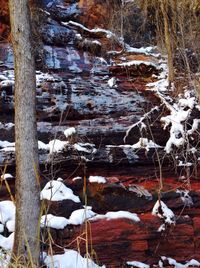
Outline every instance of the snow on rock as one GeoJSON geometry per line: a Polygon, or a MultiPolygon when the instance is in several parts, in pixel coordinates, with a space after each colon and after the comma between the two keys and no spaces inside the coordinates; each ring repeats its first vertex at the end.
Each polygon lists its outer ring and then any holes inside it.
{"type": "Polygon", "coordinates": [[[160,263],[161,263],[160,267],[164,267],[162,265],[162,261],[168,261],[169,265],[173,265],[174,268],[186,268],[194,266],[196,267],[200,267],[200,262],[196,261],[198,260],[192,259],[186,263],[184,264],[182,264],[178,262],[174,259],[169,257],[162,256],[161,259],[160,263]]]}
{"type": "Polygon", "coordinates": [[[157,92],[163,92],[167,91],[169,84],[167,77],[168,77],[168,69],[167,62],[163,61],[163,58],[160,62],[159,66],[161,70],[162,70],[157,78],[158,80],[156,82],[152,82],[147,84],[147,87],[149,87],[149,89],[157,92]]]}
{"type": "Polygon", "coordinates": [[[0,232],[1,234],[4,230],[4,225],[0,223],[0,232]]]}
{"type": "Polygon", "coordinates": [[[13,150],[11,149],[15,147],[15,142],[1,141],[0,139],[0,147],[4,148],[2,149],[7,148],[11,148],[9,149],[13,150]]]}
{"type": "Polygon", "coordinates": [[[5,180],[8,179],[12,179],[13,177],[11,174],[7,173],[1,175],[1,179],[5,180]]]}
{"type": "Polygon", "coordinates": [[[150,148],[161,148],[163,147],[159,145],[154,142],[153,141],[146,138],[140,138],[138,142],[137,143],[132,145],[131,147],[134,149],[146,148],[144,149],[147,151],[149,151],[150,148]]]}
{"type": "Polygon", "coordinates": [[[7,200],[5,201],[1,201],[0,204],[0,221],[2,224],[6,224],[7,221],[11,220],[15,220],[15,215],[16,209],[14,203],[11,201],[7,200]]]}
{"type": "Polygon", "coordinates": [[[44,259],[44,263],[46,264],[47,268],[53,268],[51,267],[58,268],[105,268],[105,266],[99,266],[92,261],[91,259],[87,258],[83,258],[77,251],[71,250],[65,250],[67,251],[63,254],[58,255],[48,256],[44,259]]]}
{"type": "Polygon", "coordinates": [[[15,219],[11,220],[9,220],[6,222],[6,226],[9,232],[14,232],[15,230],[15,219]]]}
{"type": "Polygon", "coordinates": [[[189,194],[189,191],[187,190],[182,190],[178,189],[177,188],[176,193],[180,194],[180,197],[182,201],[184,204],[184,206],[186,206],[190,207],[194,205],[192,198],[189,194]]]}
{"type": "Polygon", "coordinates": [[[10,129],[14,127],[14,124],[12,123],[1,123],[0,121],[0,129],[10,130],[10,129]]]}
{"type": "Polygon", "coordinates": [[[4,252],[6,251],[1,249],[0,250],[0,267],[3,268],[8,268],[10,261],[10,256],[11,258],[10,254],[11,255],[9,251],[4,252]]]}
{"type": "Polygon", "coordinates": [[[69,127],[71,128],[67,128],[64,132],[64,134],[66,137],[67,138],[75,134],[76,134],[76,129],[73,127],[69,127]]]}
{"type": "Polygon", "coordinates": [[[157,200],[156,204],[154,206],[152,211],[152,215],[158,216],[160,218],[164,219],[165,223],[171,224],[175,224],[175,216],[172,210],[168,208],[166,204],[162,201],[157,200]]]}
{"type": "Polygon", "coordinates": [[[127,265],[134,267],[141,268],[148,268],[151,266],[144,263],[137,261],[129,261],[128,260],[127,265]]]}
{"type": "Polygon", "coordinates": [[[84,30],[85,31],[92,33],[102,33],[106,34],[106,36],[107,38],[116,37],[115,34],[108,30],[102,29],[103,28],[98,28],[90,29],[81,24],[74,21],[69,21],[67,22],[62,22],[62,25],[66,26],[70,26],[69,25],[78,27],[84,30]]]}
{"type": "Polygon", "coordinates": [[[108,84],[111,89],[113,87],[116,86],[116,79],[117,78],[113,77],[112,78],[108,80],[108,84]]]}
{"type": "Polygon", "coordinates": [[[117,64],[117,66],[122,66],[126,67],[127,66],[129,67],[133,65],[139,65],[143,64],[149,66],[149,65],[155,67],[157,70],[158,66],[152,62],[147,61],[133,60],[131,61],[125,62],[117,64]]]}
{"type": "Polygon", "coordinates": [[[63,141],[56,139],[52,140],[51,140],[48,145],[49,147],[50,154],[53,153],[57,153],[63,150],[68,143],[67,141],[63,141]]]}
{"type": "Polygon", "coordinates": [[[43,199],[45,199],[53,201],[60,201],[64,200],[69,199],[77,203],[81,202],[80,201],[79,197],[73,194],[73,192],[70,188],[66,187],[62,181],[62,179],[58,178],[57,180],[53,180],[48,182],[45,186],[41,192],[40,198],[43,199]]]}
{"type": "Polygon", "coordinates": [[[84,223],[84,221],[90,218],[95,216],[96,214],[96,213],[92,211],[92,207],[88,206],[86,206],[82,209],[80,209],[73,211],[69,219],[69,224],[78,225],[80,225],[84,223]]]}
{"type": "Polygon", "coordinates": [[[136,213],[132,213],[127,211],[117,211],[115,212],[107,212],[105,215],[105,216],[108,220],[111,219],[126,218],[134,221],[139,222],[140,220],[136,213]]]}
{"type": "Polygon", "coordinates": [[[42,142],[43,141],[38,141],[38,149],[41,150],[49,150],[49,145],[42,142]]]}
{"type": "Polygon", "coordinates": [[[132,53],[136,53],[140,54],[140,53],[148,55],[153,53],[150,52],[154,51],[152,50],[157,48],[155,47],[150,46],[148,47],[143,47],[137,48],[129,46],[131,45],[125,44],[125,48],[126,52],[132,53]]]}
{"type": "Polygon", "coordinates": [[[75,143],[73,146],[75,150],[80,151],[78,152],[83,152],[91,154],[94,153],[98,152],[97,151],[94,144],[86,143],[75,143]]]}
{"type": "Polygon", "coordinates": [[[65,217],[55,216],[51,214],[46,214],[48,215],[44,215],[41,217],[41,221],[40,226],[43,227],[48,227],[58,229],[63,229],[67,226],[68,222],[68,221],[65,217]]]}
{"type": "Polygon", "coordinates": [[[140,219],[137,215],[136,213],[132,213],[127,211],[116,211],[114,212],[108,212],[104,215],[100,214],[98,214],[92,218],[90,219],[93,221],[103,219],[111,220],[112,219],[117,219],[124,218],[132,220],[139,223],[140,219]]]}
{"type": "Polygon", "coordinates": [[[89,182],[92,183],[96,182],[97,183],[106,183],[107,182],[105,177],[99,176],[90,176],[89,178],[89,182]]]}
{"type": "Polygon", "coordinates": [[[0,247],[4,249],[5,250],[11,250],[13,246],[14,240],[14,233],[12,233],[8,236],[10,237],[5,237],[2,235],[0,235],[0,247]]]}
{"type": "Polygon", "coordinates": [[[127,129],[126,134],[124,137],[124,142],[126,142],[126,140],[130,133],[133,128],[137,126],[138,127],[141,129],[146,127],[146,126],[143,122],[143,120],[149,117],[151,113],[155,112],[153,111],[157,111],[159,110],[158,106],[154,106],[156,107],[153,107],[150,111],[146,113],[141,117],[139,121],[133,124],[127,129]]]}
{"type": "MultiPolygon", "coordinates": [[[[50,145],[48,144],[43,143],[42,141],[38,141],[38,149],[40,150],[44,150],[59,151],[59,145],[61,148],[61,146],[58,141],[57,143],[55,139],[55,145],[53,140],[52,142],[51,140],[50,145]]],[[[4,148],[0,150],[4,151],[15,151],[15,142],[1,141],[0,142],[0,147],[4,148]]]]}
{"type": "Polygon", "coordinates": [[[78,176],[76,178],[75,176],[72,180],[72,181],[81,180],[82,180],[82,177],[78,176]]]}

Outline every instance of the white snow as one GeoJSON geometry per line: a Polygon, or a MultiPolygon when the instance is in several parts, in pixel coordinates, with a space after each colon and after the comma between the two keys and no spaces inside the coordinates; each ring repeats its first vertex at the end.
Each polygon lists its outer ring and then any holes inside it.
{"type": "Polygon", "coordinates": [[[135,149],[145,148],[146,151],[149,151],[150,148],[161,148],[163,147],[159,145],[154,142],[153,141],[146,138],[140,138],[139,141],[131,146],[134,150],[135,149]]]}
{"type": "Polygon", "coordinates": [[[122,0],[122,5],[124,5],[130,3],[134,3],[135,0],[122,0]]]}
{"type": "Polygon", "coordinates": [[[81,180],[82,180],[82,177],[78,176],[76,178],[75,176],[72,180],[72,181],[81,180]]]}
{"type": "Polygon", "coordinates": [[[178,262],[174,259],[169,257],[162,256],[161,259],[162,261],[166,261],[167,260],[169,264],[174,266],[174,268],[188,268],[190,266],[194,266],[198,267],[200,266],[200,262],[196,261],[198,260],[192,259],[185,264],[182,264],[178,262]]]}
{"type": "Polygon", "coordinates": [[[53,201],[60,201],[68,199],[73,201],[77,203],[81,201],[80,200],[78,196],[74,195],[72,190],[64,185],[62,181],[61,181],[59,177],[57,180],[53,180],[48,182],[45,186],[41,192],[40,198],[43,199],[45,199],[53,201]]]}
{"type": "Polygon", "coordinates": [[[61,151],[65,148],[68,143],[68,141],[63,141],[56,139],[52,140],[51,140],[48,145],[49,147],[50,154],[55,153],[57,153],[61,151]]]}
{"type": "Polygon", "coordinates": [[[0,267],[3,268],[7,268],[9,267],[10,259],[11,255],[9,251],[4,252],[6,251],[1,249],[0,250],[0,267]]]}
{"type": "Polygon", "coordinates": [[[189,130],[187,132],[188,135],[192,135],[197,129],[198,131],[198,127],[200,123],[200,119],[193,119],[193,121],[192,128],[189,130]]]}
{"type": "Polygon", "coordinates": [[[73,21],[69,21],[67,22],[62,22],[62,25],[66,26],[70,25],[78,27],[84,30],[85,31],[87,31],[93,33],[104,33],[106,34],[107,38],[115,37],[115,34],[108,30],[103,29],[99,28],[90,29],[79,23],[73,21]]]}
{"type": "Polygon", "coordinates": [[[189,162],[184,162],[181,160],[179,160],[178,166],[189,167],[193,165],[193,163],[189,162]]]}
{"type": "Polygon", "coordinates": [[[9,232],[14,232],[15,230],[15,219],[11,219],[13,220],[9,220],[6,222],[6,226],[9,232]]]}
{"type": "Polygon", "coordinates": [[[157,47],[148,46],[150,47],[143,47],[137,48],[129,46],[131,45],[125,44],[125,48],[126,52],[133,53],[144,54],[148,55],[153,53],[150,52],[153,52],[151,51],[157,47]]]}
{"type": "Polygon", "coordinates": [[[0,82],[0,87],[4,87],[13,86],[14,85],[14,81],[12,80],[7,79],[5,80],[0,82]]]}
{"type": "Polygon", "coordinates": [[[0,232],[1,234],[4,230],[4,225],[0,223],[0,232]]]}
{"type": "Polygon", "coordinates": [[[40,226],[43,227],[48,227],[58,229],[64,229],[67,225],[68,224],[68,220],[64,217],[59,216],[55,216],[51,214],[46,214],[48,215],[43,215],[41,218],[41,222],[40,226]]]}
{"type": "Polygon", "coordinates": [[[117,78],[113,77],[109,79],[108,82],[109,87],[111,88],[115,86],[116,86],[116,79],[117,78]]]}
{"type": "Polygon", "coordinates": [[[151,266],[144,263],[137,261],[128,261],[127,264],[128,265],[139,268],[148,268],[151,266]]]}
{"type": "Polygon", "coordinates": [[[164,219],[165,223],[171,224],[175,224],[175,216],[172,210],[168,208],[166,204],[162,201],[157,200],[157,201],[154,206],[152,211],[152,215],[158,216],[160,218],[164,219]]]}
{"type": "Polygon", "coordinates": [[[41,150],[49,150],[49,145],[42,142],[43,141],[38,141],[38,149],[41,150]]]}
{"type": "Polygon", "coordinates": [[[189,191],[187,190],[182,190],[178,189],[177,188],[176,193],[180,194],[180,197],[184,204],[184,206],[186,206],[190,207],[194,205],[193,202],[192,198],[189,194],[189,191]]]}
{"type": "Polygon", "coordinates": [[[126,218],[134,221],[139,222],[140,220],[136,213],[132,213],[127,211],[117,211],[115,212],[107,212],[105,215],[105,216],[108,220],[111,219],[126,218]]]}
{"type": "Polygon", "coordinates": [[[67,251],[63,254],[59,255],[47,256],[44,260],[44,261],[48,268],[90,268],[107,268],[104,266],[99,266],[92,261],[91,259],[87,258],[83,258],[77,251],[71,250],[65,250],[67,251]]]}
{"type": "Polygon", "coordinates": [[[14,240],[14,233],[12,233],[8,236],[10,237],[5,237],[2,235],[0,235],[0,247],[1,247],[5,250],[11,250],[13,246],[14,240]]]}
{"type": "Polygon", "coordinates": [[[76,129],[73,127],[69,127],[71,128],[67,128],[64,132],[64,134],[66,137],[67,138],[75,134],[76,134],[76,129]]]}
{"type": "Polygon", "coordinates": [[[7,173],[1,175],[1,179],[5,180],[8,179],[12,179],[13,177],[11,174],[7,173]]]}
{"type": "Polygon", "coordinates": [[[124,138],[124,143],[126,140],[126,139],[129,135],[129,134],[134,127],[138,126],[140,128],[142,126],[144,126],[143,123],[144,125],[143,121],[144,119],[149,117],[151,113],[155,112],[153,111],[158,111],[159,107],[158,109],[158,106],[153,107],[149,112],[148,112],[143,115],[139,121],[131,125],[126,132],[126,134],[124,138]]]}
{"type": "Polygon", "coordinates": [[[150,65],[156,67],[154,68],[158,68],[158,67],[155,63],[147,61],[133,60],[131,61],[125,62],[117,64],[117,66],[129,66],[129,67],[133,65],[139,65],[143,64],[148,66],[150,65]]]}
{"type": "Polygon", "coordinates": [[[6,224],[7,221],[11,220],[15,220],[15,209],[16,211],[14,203],[11,201],[7,200],[5,201],[1,201],[0,204],[0,221],[2,224],[6,224]]]}
{"type": "Polygon", "coordinates": [[[115,212],[107,212],[107,213],[103,215],[104,214],[98,214],[91,218],[90,220],[95,221],[95,220],[108,219],[106,220],[117,219],[124,218],[132,220],[136,222],[139,222],[140,220],[136,213],[132,213],[127,211],[117,211],[115,212]]]}
{"type": "Polygon", "coordinates": [[[92,183],[96,182],[97,183],[104,183],[102,184],[106,183],[106,178],[101,176],[90,176],[89,178],[89,182],[92,183]]]}
{"type": "Polygon", "coordinates": [[[15,142],[1,141],[0,139],[0,147],[4,148],[9,147],[15,147],[15,142]]]}
{"type": "Polygon", "coordinates": [[[90,218],[95,216],[96,214],[96,213],[92,211],[92,207],[88,206],[86,206],[82,209],[80,209],[73,211],[69,219],[69,224],[78,225],[80,225],[85,222],[85,220],[89,219],[90,218]]]}
{"type": "Polygon", "coordinates": [[[0,121],[0,129],[4,129],[9,130],[14,127],[14,124],[10,122],[11,123],[1,123],[0,121]]]}
{"type": "Polygon", "coordinates": [[[89,154],[93,153],[97,153],[95,152],[97,151],[94,144],[86,143],[75,143],[73,146],[75,150],[82,152],[89,153],[89,154]]]}

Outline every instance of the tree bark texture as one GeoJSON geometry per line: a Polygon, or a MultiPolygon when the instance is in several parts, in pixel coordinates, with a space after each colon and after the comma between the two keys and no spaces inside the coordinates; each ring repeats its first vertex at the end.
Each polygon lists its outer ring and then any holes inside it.
{"type": "Polygon", "coordinates": [[[167,12],[168,10],[168,5],[169,3],[165,0],[161,0],[161,9],[163,17],[164,23],[164,30],[165,42],[165,46],[167,51],[168,61],[168,76],[169,84],[171,84],[174,80],[174,73],[173,60],[172,43],[169,28],[169,20],[167,12]]]}
{"type": "Polygon", "coordinates": [[[27,267],[32,267],[33,263],[37,268],[39,257],[39,226],[40,204],[40,197],[39,184],[37,179],[38,165],[38,151],[37,140],[36,117],[36,89],[35,66],[33,50],[31,43],[31,28],[29,2],[28,0],[9,0],[12,39],[15,62],[15,130],[16,152],[16,221],[15,238],[13,250],[13,259],[16,257],[21,259],[21,263],[25,262],[27,267]]]}

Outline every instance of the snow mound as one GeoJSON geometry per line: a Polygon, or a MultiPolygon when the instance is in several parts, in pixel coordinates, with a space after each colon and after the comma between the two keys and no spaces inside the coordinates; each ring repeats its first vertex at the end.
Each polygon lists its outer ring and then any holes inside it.
{"type": "Polygon", "coordinates": [[[15,220],[15,211],[16,211],[14,203],[11,201],[1,201],[0,204],[0,221],[2,224],[6,224],[7,221],[11,220],[15,220]]]}
{"type": "Polygon", "coordinates": [[[98,214],[92,218],[90,219],[93,221],[102,219],[106,219],[108,220],[113,219],[117,219],[124,218],[132,220],[136,222],[139,222],[140,220],[136,213],[132,213],[127,211],[117,211],[115,212],[108,212],[104,215],[100,214],[98,214]]]}
{"type": "Polygon", "coordinates": [[[41,217],[40,226],[43,227],[48,227],[56,229],[63,229],[67,226],[68,222],[68,221],[65,217],[55,216],[51,214],[46,214],[48,215],[44,215],[41,217]]]}
{"type": "Polygon", "coordinates": [[[72,212],[72,213],[69,219],[69,224],[77,225],[81,225],[86,220],[90,218],[95,216],[96,214],[97,213],[93,212],[91,207],[87,206],[84,207],[86,208],[76,210],[72,212]]]}
{"type": "Polygon", "coordinates": [[[128,260],[127,265],[133,266],[131,267],[144,268],[148,268],[151,266],[144,263],[137,261],[129,261],[128,260]]]}
{"type": "Polygon", "coordinates": [[[73,194],[73,192],[70,188],[66,187],[60,179],[59,177],[57,180],[53,180],[48,182],[43,189],[40,196],[41,200],[44,199],[50,200],[53,201],[60,201],[68,199],[73,201],[77,203],[81,202],[80,201],[79,197],[73,194]]]}
{"type": "Polygon", "coordinates": [[[92,261],[91,259],[87,258],[83,258],[77,251],[71,250],[67,250],[64,254],[58,255],[48,256],[44,259],[45,265],[46,263],[47,268],[53,268],[51,267],[58,268],[105,268],[105,266],[99,266],[92,261]]]}
{"type": "Polygon", "coordinates": [[[168,208],[166,204],[162,201],[157,200],[156,204],[154,206],[152,211],[152,215],[158,216],[160,218],[164,219],[165,223],[171,224],[175,224],[175,216],[172,210],[168,208]]]}
{"type": "Polygon", "coordinates": [[[0,235],[0,247],[4,249],[5,250],[11,250],[13,248],[14,238],[14,233],[13,233],[8,236],[10,237],[5,237],[2,235],[0,235]]]}
{"type": "Polygon", "coordinates": [[[73,127],[69,127],[71,128],[67,128],[64,132],[64,134],[66,137],[67,138],[75,134],[76,134],[76,129],[73,127]]]}
{"type": "Polygon", "coordinates": [[[94,182],[99,183],[104,183],[102,184],[106,183],[106,178],[101,176],[90,176],[89,178],[89,182],[92,183],[96,183],[94,182]]]}

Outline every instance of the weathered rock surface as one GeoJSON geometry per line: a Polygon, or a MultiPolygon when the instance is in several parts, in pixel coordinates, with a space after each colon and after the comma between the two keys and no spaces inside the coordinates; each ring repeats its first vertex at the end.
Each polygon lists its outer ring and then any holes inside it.
{"type": "MultiPolygon", "coordinates": [[[[169,113],[154,90],[149,90],[148,83],[155,82],[162,71],[159,57],[154,52],[146,54],[123,50],[123,45],[118,38],[105,30],[91,31],[93,27],[106,28],[105,24],[110,12],[108,5],[114,10],[114,2],[102,1],[41,1],[42,8],[46,10],[47,23],[41,26],[44,48],[44,69],[48,76],[37,70],[37,111],[39,140],[45,143],[46,147],[40,148],[41,188],[50,180],[61,176],[65,183],[81,200],[81,204],[68,200],[58,202],[44,201],[49,213],[69,218],[71,212],[82,207],[85,203],[84,189],[87,194],[87,205],[92,207],[94,212],[104,214],[109,211],[126,211],[137,213],[141,221],[137,222],[125,218],[91,221],[87,225],[68,226],[62,230],[52,229],[53,247],[54,252],[62,252],[62,247],[80,249],[83,255],[86,249],[85,230],[89,233],[89,249],[92,256],[108,268],[127,267],[126,261],[140,261],[157,267],[161,256],[171,257],[182,263],[193,258],[200,261],[200,200],[199,171],[198,167],[177,167],[178,160],[175,153],[167,154],[163,148],[169,138],[169,129],[163,129],[160,118],[169,113]],[[162,176],[161,200],[175,213],[176,224],[167,225],[163,219],[150,214],[158,198],[162,176]],[[54,139],[68,141],[63,132],[67,127],[75,127],[77,132],[75,143],[80,145],[69,144],[60,152],[49,154],[48,142],[54,139]],[[145,145],[134,149],[130,145],[137,143],[143,137],[152,140],[161,147],[148,149],[145,145]],[[87,180],[90,175],[97,175],[106,177],[106,184],[91,183],[87,180]],[[142,122],[148,127],[143,129],[137,124],[144,115],[142,122]],[[165,231],[158,232],[159,227],[165,223],[165,231]],[[77,176],[82,176],[79,180],[71,180],[77,176]],[[127,131],[132,124],[133,127],[126,136],[127,131]],[[133,62],[126,66],[125,62],[133,62]],[[186,178],[188,171],[191,176],[186,178]]],[[[13,59],[11,46],[7,43],[0,43],[0,74],[7,76],[7,83],[0,83],[0,141],[14,142],[14,127],[13,123],[14,111],[13,59]]],[[[7,166],[6,171],[15,174],[15,150],[4,150],[0,144],[0,167],[7,166]]],[[[0,200],[8,199],[10,195],[3,180],[0,190],[0,200]]],[[[14,179],[7,180],[14,195],[14,179]]],[[[198,150],[198,142],[194,132],[193,142],[198,150]]],[[[0,30],[0,35],[4,37],[5,31],[0,30]]],[[[163,267],[170,267],[166,260],[163,267]]],[[[48,250],[48,243],[44,244],[44,248],[48,250]]]]}

